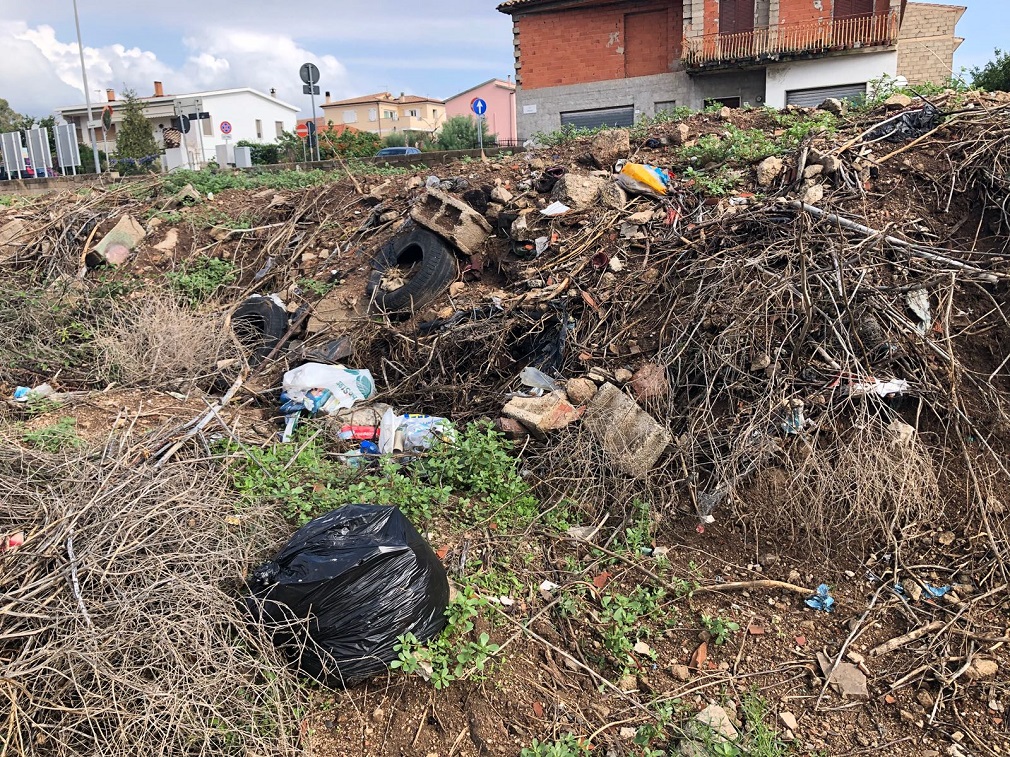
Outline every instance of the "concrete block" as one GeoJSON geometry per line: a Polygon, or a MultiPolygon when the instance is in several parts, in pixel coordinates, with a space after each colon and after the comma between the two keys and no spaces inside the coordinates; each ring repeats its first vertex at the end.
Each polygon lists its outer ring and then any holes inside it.
{"type": "Polygon", "coordinates": [[[462,201],[436,189],[429,189],[426,193],[412,208],[411,217],[415,222],[446,238],[466,254],[471,255],[476,253],[491,233],[492,229],[486,219],[462,201]]]}
{"type": "Polygon", "coordinates": [[[560,429],[578,420],[583,414],[585,408],[576,408],[568,402],[566,395],[562,392],[554,392],[540,397],[513,397],[505,406],[502,412],[503,416],[519,422],[540,439],[545,438],[548,431],[560,429]]]}
{"type": "Polygon", "coordinates": [[[604,383],[590,403],[584,419],[585,425],[600,441],[608,457],[620,470],[635,477],[645,477],[654,467],[672,440],[670,433],[628,396],[611,383],[604,383]]]}
{"type": "Polygon", "coordinates": [[[132,252],[146,235],[145,229],[131,216],[127,214],[122,217],[116,225],[96,246],[89,257],[93,255],[99,260],[114,265],[120,265],[126,262],[132,252]]]}

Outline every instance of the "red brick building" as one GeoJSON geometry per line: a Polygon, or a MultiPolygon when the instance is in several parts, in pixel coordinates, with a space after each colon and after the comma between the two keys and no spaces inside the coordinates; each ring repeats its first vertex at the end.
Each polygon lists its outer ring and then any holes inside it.
{"type": "Polygon", "coordinates": [[[898,76],[897,42],[907,0],[505,0],[498,9],[513,17],[519,132],[523,137],[569,124],[588,126],[606,123],[625,125],[673,106],[701,107],[710,100],[733,106],[768,104],[779,108],[789,103],[816,104],[828,96],[855,97],[866,93],[870,81],[884,75],[898,76]]]}

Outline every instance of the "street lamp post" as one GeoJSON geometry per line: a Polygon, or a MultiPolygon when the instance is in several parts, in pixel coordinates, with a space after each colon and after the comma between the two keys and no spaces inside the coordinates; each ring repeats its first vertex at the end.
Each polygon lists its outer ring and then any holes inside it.
{"type": "Polygon", "coordinates": [[[73,0],[73,4],[81,65],[87,112],[88,126],[93,152],[95,171],[96,175],[101,173],[96,134],[93,123],[93,115],[83,50],[83,45],[81,35],[78,10],[77,5],[77,0],[73,0]]]}

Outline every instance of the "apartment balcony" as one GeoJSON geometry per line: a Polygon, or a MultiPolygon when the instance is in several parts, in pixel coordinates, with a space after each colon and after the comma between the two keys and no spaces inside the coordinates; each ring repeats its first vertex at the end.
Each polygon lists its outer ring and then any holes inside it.
{"type": "Polygon", "coordinates": [[[683,62],[687,71],[695,71],[752,65],[772,61],[818,57],[836,52],[897,45],[900,18],[895,10],[888,13],[845,18],[824,18],[806,22],[780,25],[731,34],[710,34],[684,40],[683,62]]]}

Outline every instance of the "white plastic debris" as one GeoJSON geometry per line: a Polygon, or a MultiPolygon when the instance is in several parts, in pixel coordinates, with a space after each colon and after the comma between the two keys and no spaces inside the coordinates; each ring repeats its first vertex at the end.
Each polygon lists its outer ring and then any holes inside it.
{"type": "Polygon", "coordinates": [[[918,289],[910,291],[906,294],[905,299],[908,306],[920,321],[916,325],[916,330],[920,335],[924,335],[932,324],[932,317],[929,296],[928,292],[924,289],[918,289]]]}
{"type": "Polygon", "coordinates": [[[333,414],[339,409],[351,407],[355,402],[366,399],[373,395],[375,390],[373,378],[368,370],[349,369],[339,365],[330,365],[318,363],[306,363],[285,373],[281,385],[288,401],[309,403],[305,407],[315,413],[333,414]],[[317,393],[321,391],[328,392],[330,396],[323,398],[317,393]]]}
{"type": "Polygon", "coordinates": [[[569,212],[572,208],[559,201],[555,201],[539,212],[543,215],[549,217],[554,217],[562,215],[569,212]]]}
{"type": "Polygon", "coordinates": [[[849,388],[850,395],[857,396],[875,394],[881,397],[885,397],[895,394],[902,394],[908,391],[910,387],[908,381],[901,379],[892,379],[887,381],[883,381],[873,378],[868,380],[852,384],[849,388]]]}

